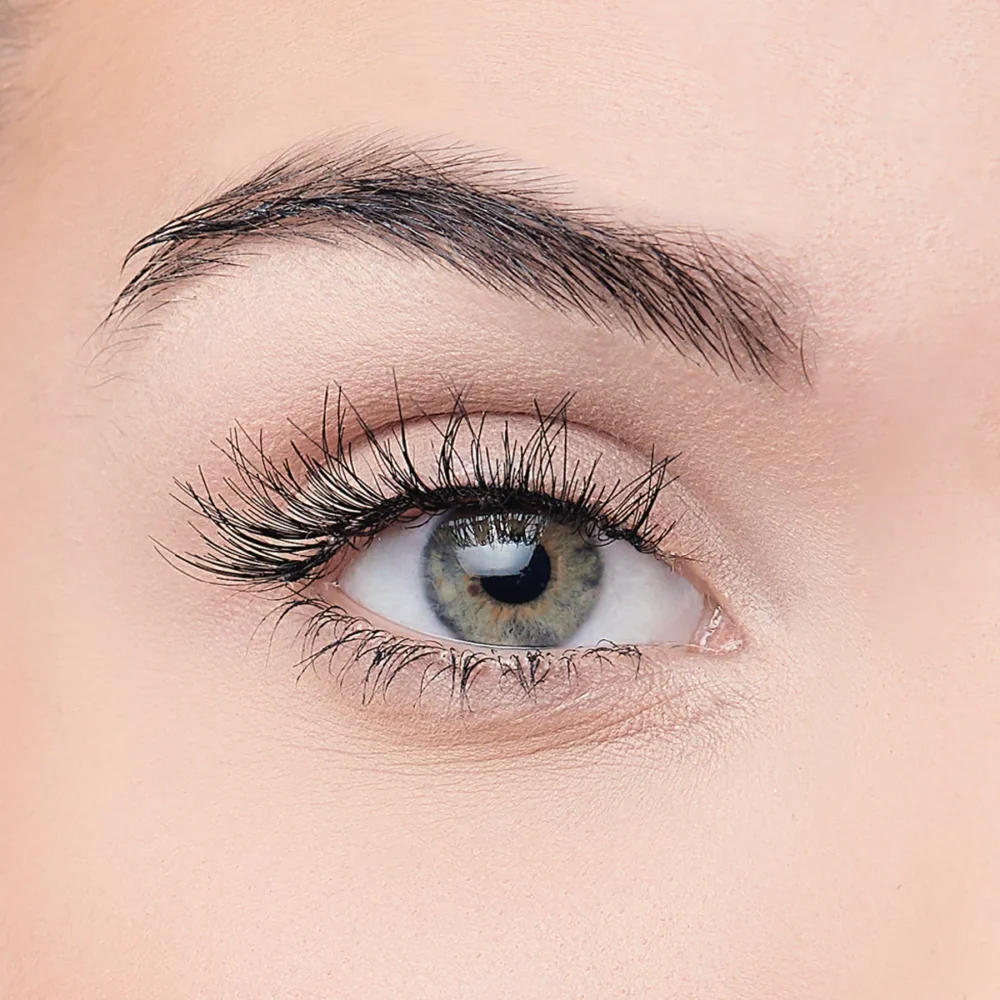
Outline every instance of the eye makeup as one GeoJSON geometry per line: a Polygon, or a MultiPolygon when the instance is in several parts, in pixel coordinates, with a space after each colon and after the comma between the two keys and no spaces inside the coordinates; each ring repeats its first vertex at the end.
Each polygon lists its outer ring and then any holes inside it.
{"type": "Polygon", "coordinates": [[[389,428],[372,428],[341,393],[326,396],[317,434],[297,429],[282,458],[273,458],[263,439],[236,427],[224,448],[232,473],[213,489],[203,474],[196,483],[178,480],[179,498],[200,520],[200,546],[192,551],[161,550],[178,567],[202,579],[264,593],[278,601],[270,616],[276,623],[296,620],[306,643],[298,671],[326,662],[364,704],[386,700],[396,688],[419,700],[432,688],[444,688],[458,705],[482,707],[491,700],[568,697],[586,673],[637,677],[649,642],[693,652],[721,652],[737,648],[736,630],[703,584],[690,578],[689,562],[669,547],[678,518],[669,514],[675,455],[649,456],[624,477],[569,419],[570,397],[523,418],[469,412],[459,393],[446,413],[405,417],[397,392],[397,421],[389,428]],[[683,592],[687,619],[671,618],[671,605],[683,592]],[[664,631],[657,620],[688,621],[687,626],[664,631]],[[385,547],[392,536],[404,540],[395,550],[385,547]]]}
{"type": "Polygon", "coordinates": [[[410,419],[398,405],[398,422],[388,434],[379,434],[339,393],[330,427],[330,394],[326,394],[318,439],[301,430],[290,444],[291,456],[279,462],[270,458],[261,440],[236,427],[224,447],[235,474],[224,481],[225,495],[214,493],[202,476],[200,485],[177,482],[186,506],[213,525],[218,537],[204,537],[205,551],[176,556],[182,563],[217,580],[257,586],[292,583],[313,578],[343,547],[360,545],[391,525],[463,507],[496,513],[517,510],[558,519],[561,523],[607,541],[624,539],[641,552],[654,553],[660,550],[675,524],[658,525],[652,517],[656,502],[673,480],[669,468],[677,456],[651,457],[643,472],[630,480],[603,481],[598,474],[602,456],[572,459],[569,439],[568,396],[547,413],[536,405],[532,429],[523,436],[516,435],[507,419],[493,435],[487,435],[488,415],[468,413],[459,394],[448,413],[429,418],[436,444],[423,469],[414,454],[410,419]],[[353,437],[346,432],[348,417],[358,426],[353,437]]]}

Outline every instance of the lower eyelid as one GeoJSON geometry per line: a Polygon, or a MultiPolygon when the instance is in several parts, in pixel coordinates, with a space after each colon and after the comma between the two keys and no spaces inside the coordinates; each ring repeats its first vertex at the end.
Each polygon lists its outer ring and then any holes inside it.
{"type": "Polygon", "coordinates": [[[745,712],[750,693],[733,672],[717,669],[718,658],[706,657],[682,646],[622,647],[539,651],[511,650],[509,655],[455,643],[399,634],[396,626],[372,617],[345,598],[337,607],[301,599],[278,615],[281,625],[290,625],[299,642],[299,677],[320,684],[340,705],[332,710],[337,718],[346,712],[355,719],[350,730],[367,734],[380,742],[503,757],[547,749],[601,745],[643,737],[665,740],[676,749],[691,746],[695,730],[716,734],[729,717],[745,712]],[[472,670],[463,683],[462,670],[472,670]]]}

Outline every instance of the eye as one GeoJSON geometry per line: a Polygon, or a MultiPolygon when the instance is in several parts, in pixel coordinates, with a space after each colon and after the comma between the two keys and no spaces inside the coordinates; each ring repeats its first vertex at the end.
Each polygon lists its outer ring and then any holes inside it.
{"type": "Polygon", "coordinates": [[[603,642],[616,644],[691,643],[705,615],[706,600],[693,584],[657,557],[639,551],[626,540],[606,540],[549,517],[529,512],[494,512],[458,508],[415,524],[390,527],[376,536],[342,574],[338,585],[349,597],[379,617],[427,635],[486,646],[530,649],[595,646],[603,642]]]}
{"type": "Polygon", "coordinates": [[[743,639],[709,588],[689,577],[683,551],[699,538],[687,506],[672,469],[677,455],[640,454],[567,419],[568,396],[553,410],[522,414],[470,414],[459,396],[445,415],[406,417],[398,397],[398,422],[378,432],[339,400],[331,421],[325,400],[318,435],[299,431],[287,448],[293,458],[271,459],[262,441],[237,428],[224,449],[235,470],[215,491],[202,474],[197,485],[179,481],[180,500],[212,529],[199,531],[202,550],[180,554],[164,549],[182,570],[278,598],[275,624],[294,623],[303,649],[296,671],[326,663],[339,677],[338,687],[367,705],[390,700],[410,711],[450,714],[453,706],[478,716],[552,712],[552,727],[566,724],[557,706],[573,704],[580,720],[651,710],[705,667],[675,664],[675,652],[722,653],[740,648],[743,639]]]}

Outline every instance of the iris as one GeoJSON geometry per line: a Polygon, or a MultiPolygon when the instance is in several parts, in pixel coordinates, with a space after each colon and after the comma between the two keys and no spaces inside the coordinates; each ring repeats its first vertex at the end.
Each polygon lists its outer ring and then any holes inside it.
{"type": "Polygon", "coordinates": [[[603,568],[600,549],[578,530],[537,514],[460,512],[439,523],[431,534],[423,551],[423,574],[426,596],[436,616],[459,638],[470,643],[539,648],[565,645],[587,620],[594,608],[599,593],[603,568]]]}

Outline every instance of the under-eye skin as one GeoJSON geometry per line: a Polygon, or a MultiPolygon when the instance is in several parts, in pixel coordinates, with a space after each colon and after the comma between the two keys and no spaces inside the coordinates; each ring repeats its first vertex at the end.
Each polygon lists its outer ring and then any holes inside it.
{"type": "Polygon", "coordinates": [[[434,687],[478,710],[525,695],[568,700],[597,676],[604,687],[642,681],[645,653],[677,647],[690,654],[736,648],[735,629],[708,590],[678,570],[685,561],[667,545],[676,524],[667,499],[675,456],[651,456],[629,480],[604,474],[601,453],[588,454],[575,443],[568,398],[527,418],[468,412],[460,395],[445,415],[404,417],[402,405],[394,428],[376,431],[338,395],[335,407],[327,397],[317,434],[296,433],[279,458],[272,458],[262,441],[237,428],[225,446],[233,471],[220,486],[179,481],[182,502],[202,519],[200,546],[192,551],[163,550],[177,566],[200,578],[262,592],[277,602],[268,617],[277,622],[296,622],[307,643],[298,670],[325,664],[365,703],[387,699],[396,687],[420,699],[434,687]]]}

